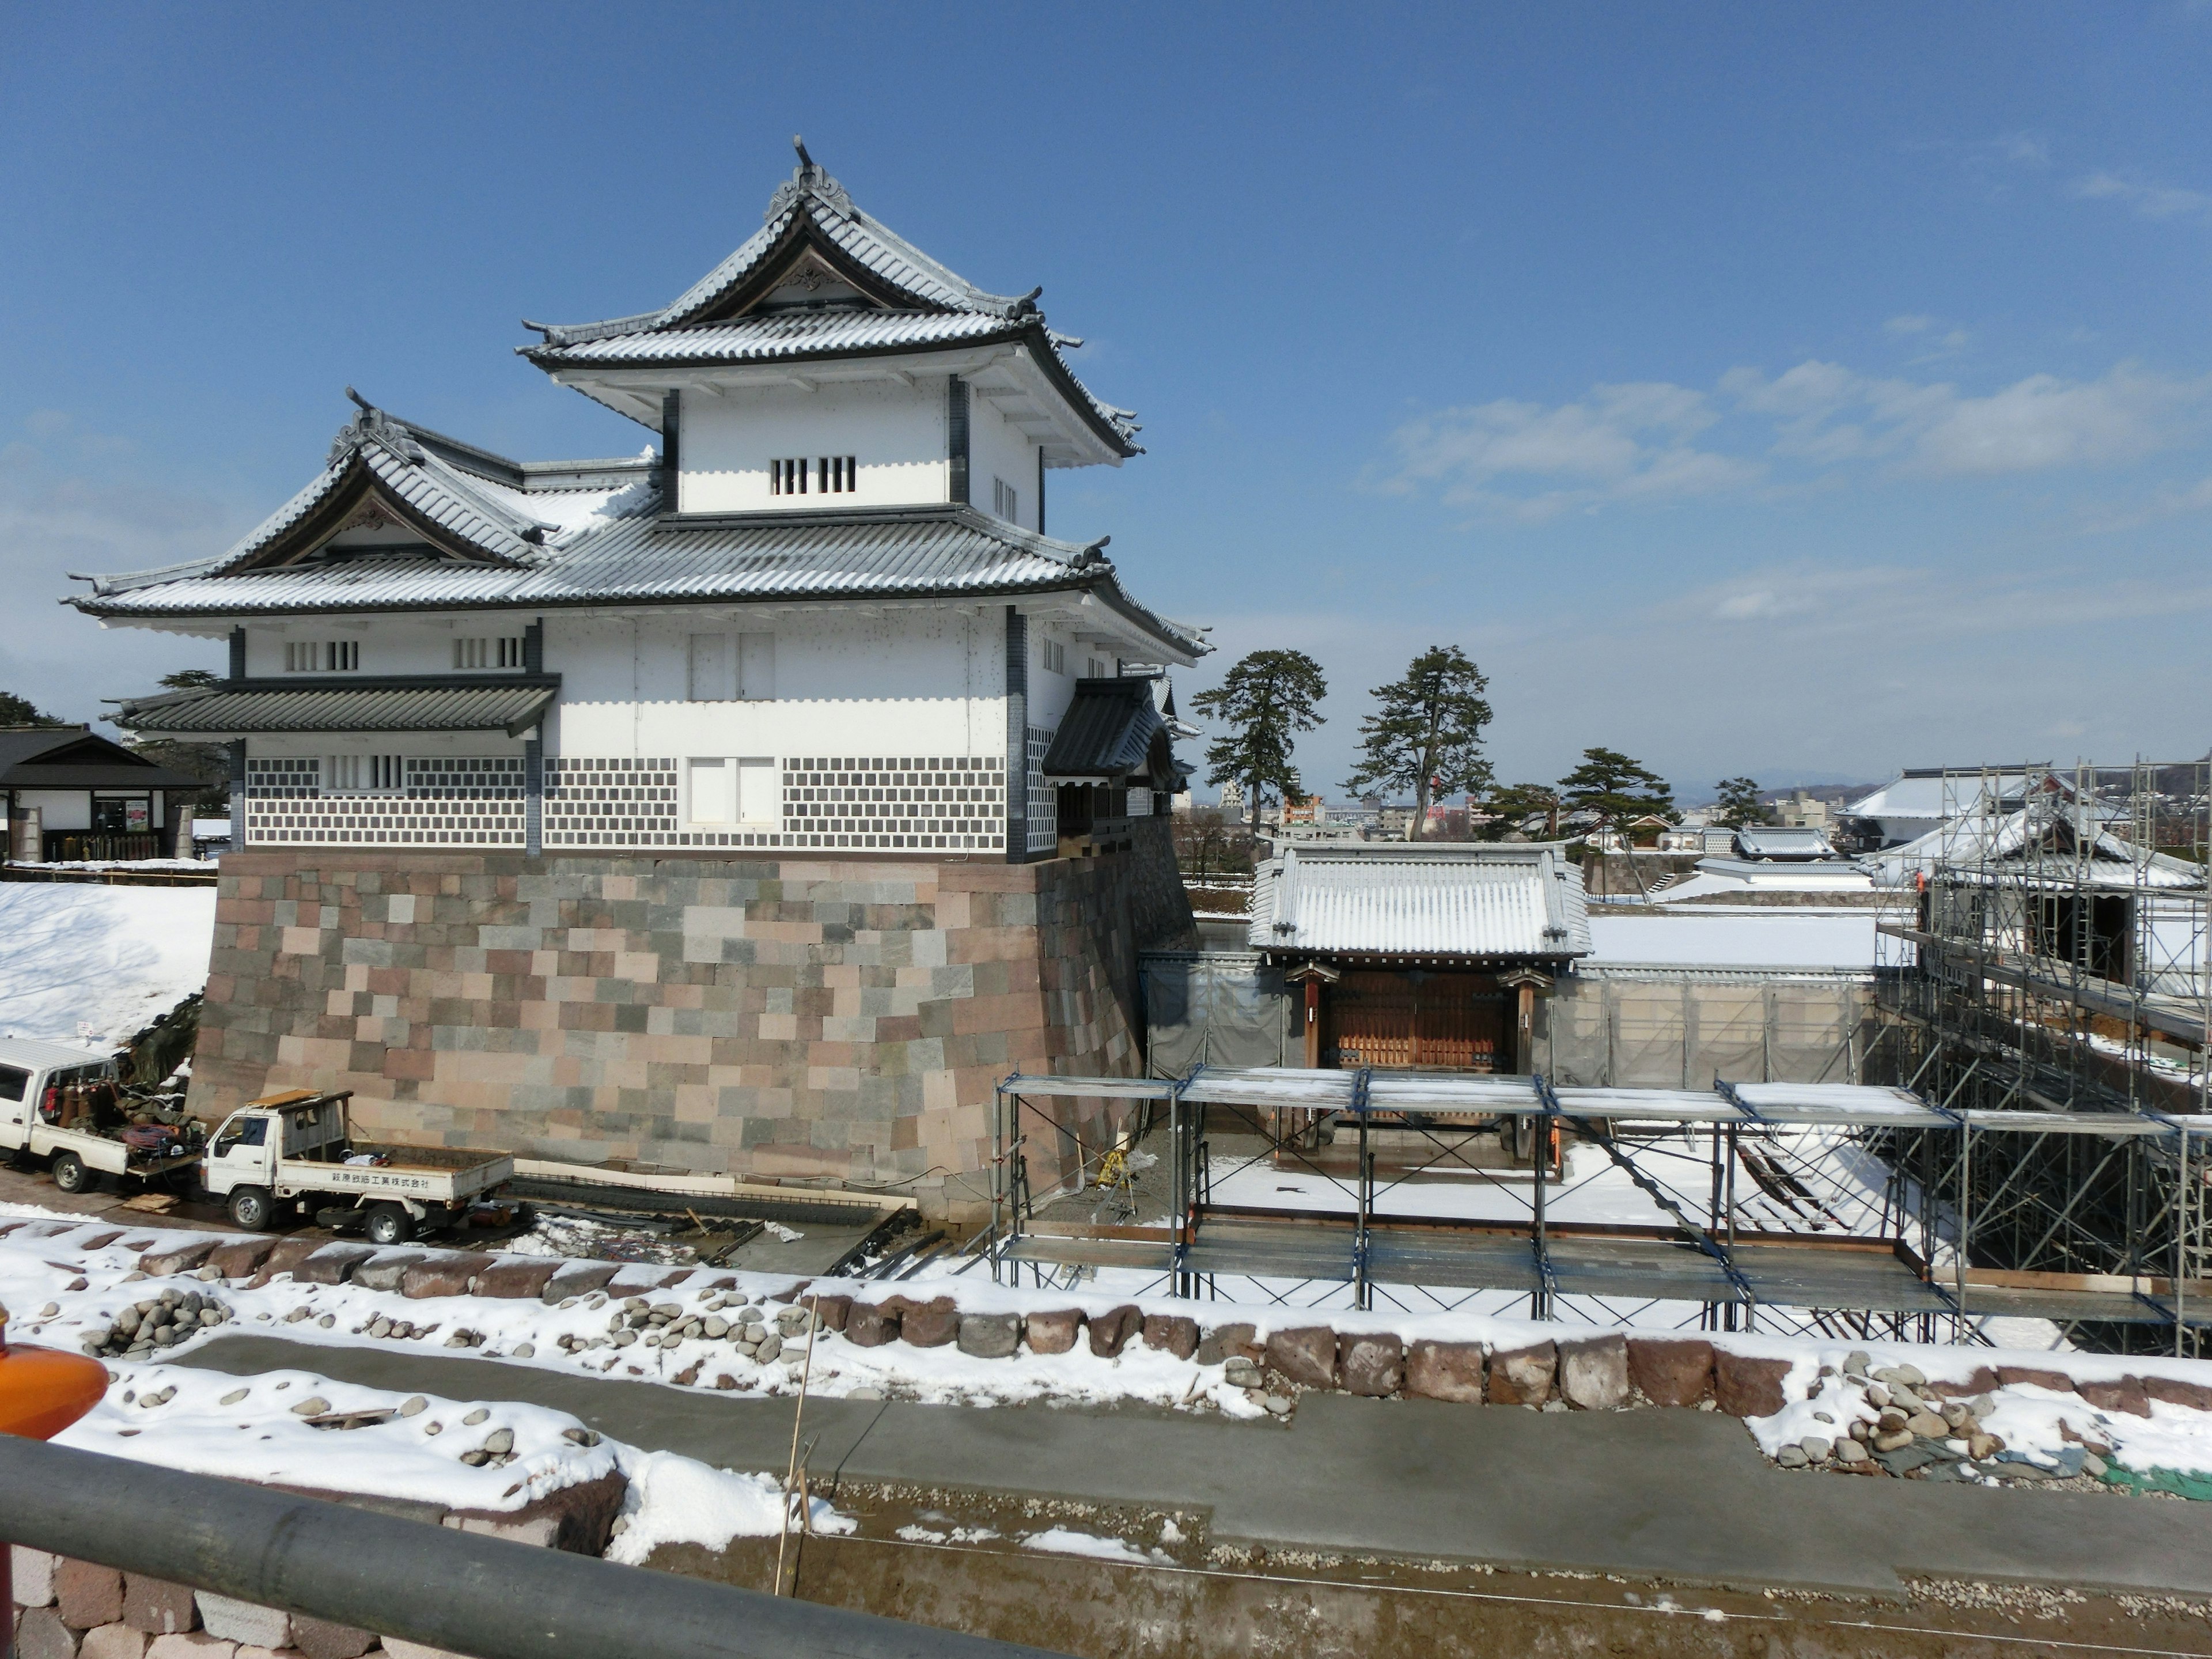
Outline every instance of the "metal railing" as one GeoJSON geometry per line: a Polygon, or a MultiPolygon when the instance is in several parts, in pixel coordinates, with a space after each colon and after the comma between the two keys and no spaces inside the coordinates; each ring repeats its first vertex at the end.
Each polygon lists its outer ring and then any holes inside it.
{"type": "Polygon", "coordinates": [[[605,1561],[0,1434],[0,1534],[13,1543],[483,1659],[1050,1659],[1042,1650],[605,1561]]]}

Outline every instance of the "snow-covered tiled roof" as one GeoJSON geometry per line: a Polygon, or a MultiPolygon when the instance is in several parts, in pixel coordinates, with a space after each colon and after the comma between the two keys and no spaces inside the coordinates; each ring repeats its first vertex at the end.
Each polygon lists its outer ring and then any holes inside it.
{"type": "Polygon", "coordinates": [[[599,337],[568,345],[549,344],[528,354],[541,366],[590,364],[745,362],[820,355],[923,349],[950,343],[975,343],[1019,337],[1026,325],[987,313],[867,309],[768,313],[716,323],[599,337]]]}
{"type": "Polygon", "coordinates": [[[1070,370],[1063,352],[1080,341],[1048,328],[1036,302],[1039,289],[1017,297],[984,292],[854,206],[843,188],[799,147],[799,166],[771,198],[763,228],[672,302],[657,310],[580,325],[526,324],[544,337],[520,353],[547,372],[661,365],[735,363],[939,349],[1000,340],[1021,339],[1068,404],[1116,456],[1138,454],[1136,416],[1094,396],[1070,370]],[[848,284],[844,303],[757,313],[750,309],[802,262],[826,268],[816,273],[848,284]]]}
{"type": "Polygon", "coordinates": [[[570,345],[597,338],[678,327],[711,319],[723,302],[781,262],[777,258],[803,239],[823,241],[860,270],[917,302],[919,308],[971,313],[1009,319],[1034,313],[1034,296],[1002,296],[982,290],[854,205],[844,187],[807,156],[802,146],[799,167],[770,198],[763,228],[672,302],[656,311],[590,324],[543,326],[548,345],[570,345]]]}
{"type": "Polygon", "coordinates": [[[1297,846],[1275,856],[1259,872],[1251,904],[1249,942],[1255,950],[1351,956],[1568,958],[1589,952],[1591,941],[1581,872],[1553,844],[1391,843],[1297,846]]]}
{"type": "Polygon", "coordinates": [[[902,598],[1088,591],[1167,644],[1194,657],[1210,649],[1196,633],[1156,616],[1127,594],[1109,562],[1092,550],[1029,532],[968,507],[896,510],[816,518],[787,514],[704,522],[660,518],[654,493],[641,486],[629,509],[596,519],[572,535],[530,547],[526,561],[471,563],[434,553],[395,552],[335,562],[240,568],[236,557],[132,576],[96,578],[94,593],[70,601],[92,615],[112,618],[266,615],[490,606],[544,608],[593,604],[736,602],[807,598],[902,598]]]}

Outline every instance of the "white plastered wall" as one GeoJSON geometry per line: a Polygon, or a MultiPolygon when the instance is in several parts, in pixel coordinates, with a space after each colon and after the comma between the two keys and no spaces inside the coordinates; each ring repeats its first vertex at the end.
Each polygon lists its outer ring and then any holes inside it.
{"type": "Polygon", "coordinates": [[[684,392],[678,448],[681,513],[694,514],[944,503],[948,495],[944,379],[929,376],[910,386],[891,380],[823,385],[811,393],[793,385],[732,387],[718,397],[696,389],[684,392]],[[774,459],[803,457],[814,467],[823,456],[851,456],[858,461],[857,490],[820,496],[817,477],[804,497],[771,495],[769,464],[774,459]]]}
{"type": "Polygon", "coordinates": [[[693,758],[790,763],[794,757],[872,755],[1004,757],[1006,735],[1002,612],[994,606],[947,605],[869,611],[761,607],[654,612],[614,617],[554,615],[547,620],[546,666],[562,674],[562,695],[547,732],[547,752],[562,757],[638,757],[672,759],[684,770],[693,758]],[[690,695],[691,636],[775,640],[773,696],[696,702],[690,695]]]}
{"type": "Polygon", "coordinates": [[[340,684],[348,678],[450,673],[456,671],[455,641],[464,639],[485,641],[485,672],[498,672],[498,639],[519,640],[535,617],[523,612],[485,611],[439,617],[307,617],[246,624],[246,673],[251,678],[295,678],[340,684]],[[295,675],[286,668],[286,643],[340,641],[357,642],[359,669],[295,675]]]}
{"type": "Polygon", "coordinates": [[[970,498],[972,505],[987,513],[994,512],[994,479],[1001,479],[1018,492],[1018,511],[1012,521],[1030,531],[1038,530],[1037,446],[1000,413],[989,398],[979,392],[970,393],[970,498]]]}

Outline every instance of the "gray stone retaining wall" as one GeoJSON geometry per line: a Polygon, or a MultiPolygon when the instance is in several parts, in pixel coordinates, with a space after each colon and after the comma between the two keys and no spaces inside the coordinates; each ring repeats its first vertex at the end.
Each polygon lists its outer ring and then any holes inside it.
{"type": "MultiPolygon", "coordinates": [[[[623,1160],[744,1176],[908,1182],[952,1200],[981,1196],[994,1085],[1013,1068],[1127,1076],[1142,1066],[1137,951],[1187,939],[1191,926],[1164,820],[1138,820],[1133,852],[1022,865],[957,860],[550,857],[333,848],[237,853],[223,859],[213,954],[189,1104],[213,1121],[252,1097],[283,1088],[350,1089],[363,1134],[410,1144],[487,1147],[586,1164],[623,1160]]],[[[1073,1104],[1068,1126],[1093,1148],[1113,1123],[1105,1101],[1073,1104]]]]}

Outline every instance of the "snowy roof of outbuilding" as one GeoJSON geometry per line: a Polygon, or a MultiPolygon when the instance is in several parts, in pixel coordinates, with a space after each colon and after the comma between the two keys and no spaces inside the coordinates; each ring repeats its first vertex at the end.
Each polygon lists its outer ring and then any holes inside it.
{"type": "Polygon", "coordinates": [[[1591,966],[1657,964],[1705,968],[1849,969],[1871,973],[1875,962],[1878,914],[1874,908],[1816,908],[1686,907],[1663,913],[1613,914],[1601,905],[1590,918],[1591,966]]]}
{"type": "Polygon", "coordinates": [[[1384,843],[1301,844],[1277,854],[1259,872],[1251,903],[1249,942],[1257,950],[1333,956],[1564,959],[1586,954],[1592,947],[1581,872],[1552,843],[1384,843]]]}
{"type": "Polygon", "coordinates": [[[1968,882],[2016,874],[2035,863],[2054,884],[2104,888],[2198,888],[2205,879],[2201,867],[2166,854],[2136,847],[2059,799],[2044,796],[2021,810],[2007,812],[1978,811],[1946,823],[1911,842],[1871,855],[1864,861],[1880,886],[1906,885],[1922,874],[1968,882]]]}
{"type": "Polygon", "coordinates": [[[1843,809],[1850,816],[1870,818],[1923,818],[1933,823],[1972,811],[1987,794],[2008,802],[2018,799],[2025,778],[2020,771],[1983,773],[1936,769],[1910,770],[1843,809]]]}
{"type": "Polygon", "coordinates": [[[1735,830],[1733,839],[1736,850],[1748,860],[1808,860],[1832,858],[1834,854],[1825,830],[1819,828],[1745,825],[1735,830]]]}

